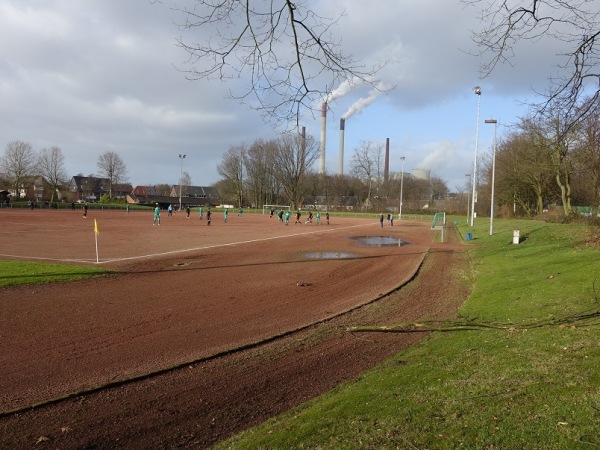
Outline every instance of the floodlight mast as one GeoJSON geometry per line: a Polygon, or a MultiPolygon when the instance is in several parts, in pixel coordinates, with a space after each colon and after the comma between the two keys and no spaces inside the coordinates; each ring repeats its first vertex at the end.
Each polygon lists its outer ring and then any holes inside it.
{"type": "Polygon", "coordinates": [[[183,172],[182,168],[183,164],[183,160],[186,158],[186,154],[179,154],[180,162],[180,181],[179,186],[180,184],[179,193],[179,211],[183,210],[182,209],[182,188],[183,172]]]}
{"type": "Polygon", "coordinates": [[[496,148],[496,140],[497,120],[493,119],[486,119],[485,122],[487,124],[494,124],[493,154],[492,174],[491,187],[491,198],[490,221],[490,226],[489,235],[492,236],[493,234],[494,207],[494,198],[495,176],[495,170],[496,148]]]}
{"type": "Polygon", "coordinates": [[[469,225],[470,209],[470,195],[469,191],[471,190],[471,175],[472,174],[469,173],[465,174],[465,177],[468,177],[469,181],[468,180],[467,195],[466,194],[467,199],[466,224],[469,225]]]}
{"type": "Polygon", "coordinates": [[[471,222],[470,224],[472,228],[474,225],[475,208],[476,198],[477,174],[478,143],[479,131],[480,104],[481,96],[481,89],[478,85],[473,88],[473,92],[477,95],[478,99],[477,104],[477,122],[476,131],[475,152],[473,168],[472,191],[471,216],[471,222]]]}
{"type": "Polygon", "coordinates": [[[402,218],[403,195],[403,175],[404,169],[403,171],[405,158],[403,155],[401,158],[400,156],[401,164],[401,177],[400,192],[399,211],[399,215],[398,219],[401,220],[402,218]]]}

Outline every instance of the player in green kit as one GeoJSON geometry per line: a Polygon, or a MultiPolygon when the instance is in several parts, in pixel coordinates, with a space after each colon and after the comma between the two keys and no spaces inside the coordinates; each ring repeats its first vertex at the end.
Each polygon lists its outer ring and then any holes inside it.
{"type": "Polygon", "coordinates": [[[154,210],[154,216],[153,225],[154,225],[158,224],[160,227],[160,208],[158,203],[156,203],[156,206],[154,210]]]}

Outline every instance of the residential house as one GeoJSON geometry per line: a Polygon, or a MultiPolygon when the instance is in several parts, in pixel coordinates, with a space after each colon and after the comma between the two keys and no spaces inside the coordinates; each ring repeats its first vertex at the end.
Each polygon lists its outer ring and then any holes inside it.
{"type": "Polygon", "coordinates": [[[149,205],[147,206],[158,204],[163,209],[174,203],[172,198],[168,196],[164,196],[160,195],[154,186],[135,186],[126,197],[127,204],[149,205]]]}
{"type": "Polygon", "coordinates": [[[98,202],[103,194],[108,194],[109,190],[109,179],[105,178],[78,176],[73,176],[71,181],[68,186],[68,190],[71,195],[71,201],[80,202],[98,202]]]}
{"type": "Polygon", "coordinates": [[[120,184],[115,183],[112,187],[112,194],[113,198],[120,200],[126,199],[126,198],[133,190],[133,186],[129,183],[118,183],[120,184]]]}
{"type": "Polygon", "coordinates": [[[180,196],[181,198],[182,207],[185,206],[215,205],[219,203],[217,193],[214,188],[205,186],[188,186],[172,185],[170,198],[175,199],[173,203],[178,205],[180,196]]]}

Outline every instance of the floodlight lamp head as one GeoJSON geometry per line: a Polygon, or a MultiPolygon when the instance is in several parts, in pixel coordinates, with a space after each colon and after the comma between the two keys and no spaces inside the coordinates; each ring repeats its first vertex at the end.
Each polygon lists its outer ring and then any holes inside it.
{"type": "Polygon", "coordinates": [[[481,95],[481,90],[480,86],[476,86],[473,88],[473,92],[477,95],[481,95]]]}

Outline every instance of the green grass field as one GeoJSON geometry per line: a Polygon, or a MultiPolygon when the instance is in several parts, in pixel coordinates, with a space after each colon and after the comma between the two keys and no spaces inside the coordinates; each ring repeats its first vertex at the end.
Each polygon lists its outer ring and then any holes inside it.
{"type": "Polygon", "coordinates": [[[105,269],[77,265],[57,264],[52,264],[22,261],[12,260],[0,260],[0,288],[26,284],[34,284],[55,282],[62,281],[70,281],[85,278],[111,273],[105,269]]]}
{"type": "Polygon", "coordinates": [[[401,353],[353,382],[342,385],[325,395],[220,444],[215,448],[378,449],[398,448],[405,449],[575,449],[600,447],[600,271],[600,248],[586,244],[593,231],[583,225],[550,224],[541,222],[496,220],[494,237],[488,236],[489,222],[480,219],[474,228],[458,224],[460,233],[472,232],[472,273],[464,275],[475,283],[472,295],[462,307],[456,320],[430,325],[437,330],[416,346],[401,353]],[[519,229],[523,241],[518,245],[512,245],[513,229],[519,229]]]}

